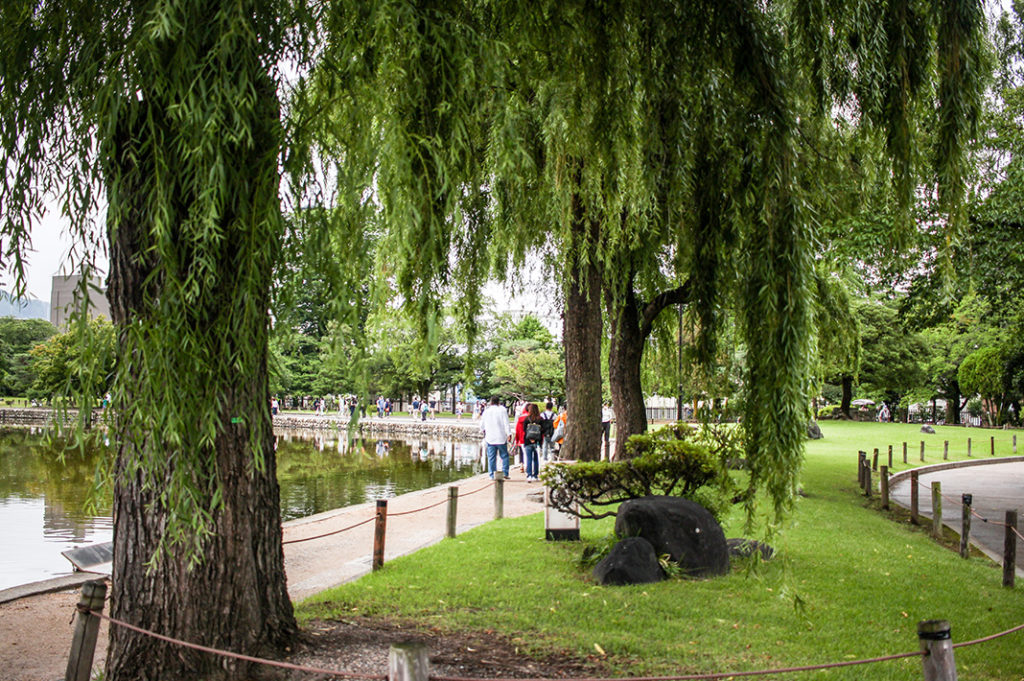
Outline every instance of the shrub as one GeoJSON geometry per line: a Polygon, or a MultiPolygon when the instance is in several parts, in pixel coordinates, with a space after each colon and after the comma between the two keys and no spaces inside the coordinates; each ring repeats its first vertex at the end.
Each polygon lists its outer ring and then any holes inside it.
{"type": "Polygon", "coordinates": [[[652,432],[632,436],[626,444],[627,460],[550,464],[540,475],[551,491],[551,504],[561,510],[583,518],[596,519],[615,515],[618,504],[629,499],[653,495],[680,496],[701,503],[718,517],[729,504],[728,492],[732,490],[732,481],[725,472],[723,460],[734,451],[736,438],[718,434],[721,449],[714,453],[708,446],[686,440],[697,435],[686,424],[673,424],[652,432]]]}

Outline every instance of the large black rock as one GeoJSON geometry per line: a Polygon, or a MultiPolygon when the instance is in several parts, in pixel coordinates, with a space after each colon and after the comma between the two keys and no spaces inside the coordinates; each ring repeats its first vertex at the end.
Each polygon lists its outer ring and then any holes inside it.
{"type": "Polygon", "coordinates": [[[688,576],[700,577],[724,574],[729,571],[729,556],[725,538],[722,528],[709,511],[697,503],[677,497],[659,496],[650,496],[624,502],[619,509],[615,525],[616,535],[623,537],[641,537],[650,542],[658,556],[668,554],[688,576]]]}
{"type": "Polygon", "coordinates": [[[807,427],[807,438],[814,440],[822,439],[824,436],[820,427],[818,423],[812,420],[808,422],[807,427]]]}
{"type": "Polygon", "coordinates": [[[652,545],[644,539],[637,537],[629,537],[617,543],[605,558],[596,565],[593,571],[594,580],[603,585],[619,585],[649,583],[663,580],[665,576],[652,545]]]}

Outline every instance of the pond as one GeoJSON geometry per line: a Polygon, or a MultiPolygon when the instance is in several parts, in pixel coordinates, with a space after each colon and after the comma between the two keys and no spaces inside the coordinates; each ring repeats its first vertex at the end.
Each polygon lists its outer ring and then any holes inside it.
{"type": "MultiPolygon", "coordinates": [[[[62,464],[53,449],[45,445],[38,430],[0,430],[0,590],[68,573],[72,568],[60,551],[94,543],[109,541],[112,533],[109,498],[100,499],[93,507],[88,507],[96,465],[109,449],[67,453],[62,464]]],[[[429,440],[377,440],[362,438],[349,440],[343,431],[285,431],[275,434],[283,521],[444,484],[475,475],[483,470],[482,448],[478,442],[456,442],[429,440]]]]}

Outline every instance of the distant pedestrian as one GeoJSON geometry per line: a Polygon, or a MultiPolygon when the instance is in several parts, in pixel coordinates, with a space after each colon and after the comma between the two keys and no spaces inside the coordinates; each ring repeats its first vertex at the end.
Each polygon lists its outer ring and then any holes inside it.
{"type": "Polygon", "coordinates": [[[421,421],[426,422],[427,418],[430,408],[429,404],[425,401],[423,401],[420,406],[421,412],[421,421]]]}
{"type": "Polygon", "coordinates": [[[523,422],[523,453],[526,477],[528,482],[538,481],[539,469],[538,450],[543,442],[544,434],[543,420],[535,403],[529,403],[523,422]]]}
{"type": "Polygon", "coordinates": [[[554,430],[554,422],[556,415],[553,410],[553,403],[549,400],[545,405],[545,410],[540,413],[543,427],[543,438],[541,448],[541,456],[545,461],[549,461],[553,447],[552,437],[554,430]]]}
{"type": "Polygon", "coordinates": [[[509,465],[508,442],[509,435],[507,410],[502,406],[498,396],[492,396],[490,404],[482,414],[480,428],[486,448],[486,452],[490,477],[493,479],[496,470],[497,456],[501,457],[503,473],[506,479],[509,475],[509,465]]]}
{"type": "Polygon", "coordinates": [[[611,425],[615,420],[615,415],[610,403],[604,403],[602,410],[602,422],[603,438],[606,444],[608,443],[610,438],[610,429],[611,425]]]}

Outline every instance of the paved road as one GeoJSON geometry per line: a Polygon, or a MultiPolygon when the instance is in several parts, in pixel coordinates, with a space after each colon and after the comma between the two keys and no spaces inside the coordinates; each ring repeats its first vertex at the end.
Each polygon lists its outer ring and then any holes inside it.
{"type": "MultiPolygon", "coordinates": [[[[1017,510],[1019,515],[1018,526],[1024,534],[1024,461],[979,465],[928,472],[923,469],[919,479],[919,507],[921,515],[931,519],[931,485],[933,481],[941,482],[943,524],[960,533],[962,511],[961,500],[963,492],[972,494],[972,507],[976,514],[971,521],[971,542],[1001,565],[1003,552],[1005,527],[984,522],[977,516],[1003,523],[1006,510],[1017,510]]],[[[890,491],[891,500],[907,508],[910,508],[910,476],[895,483],[890,491]]],[[[1024,578],[1024,543],[1018,537],[1017,560],[1017,574],[1024,578]]]]}

